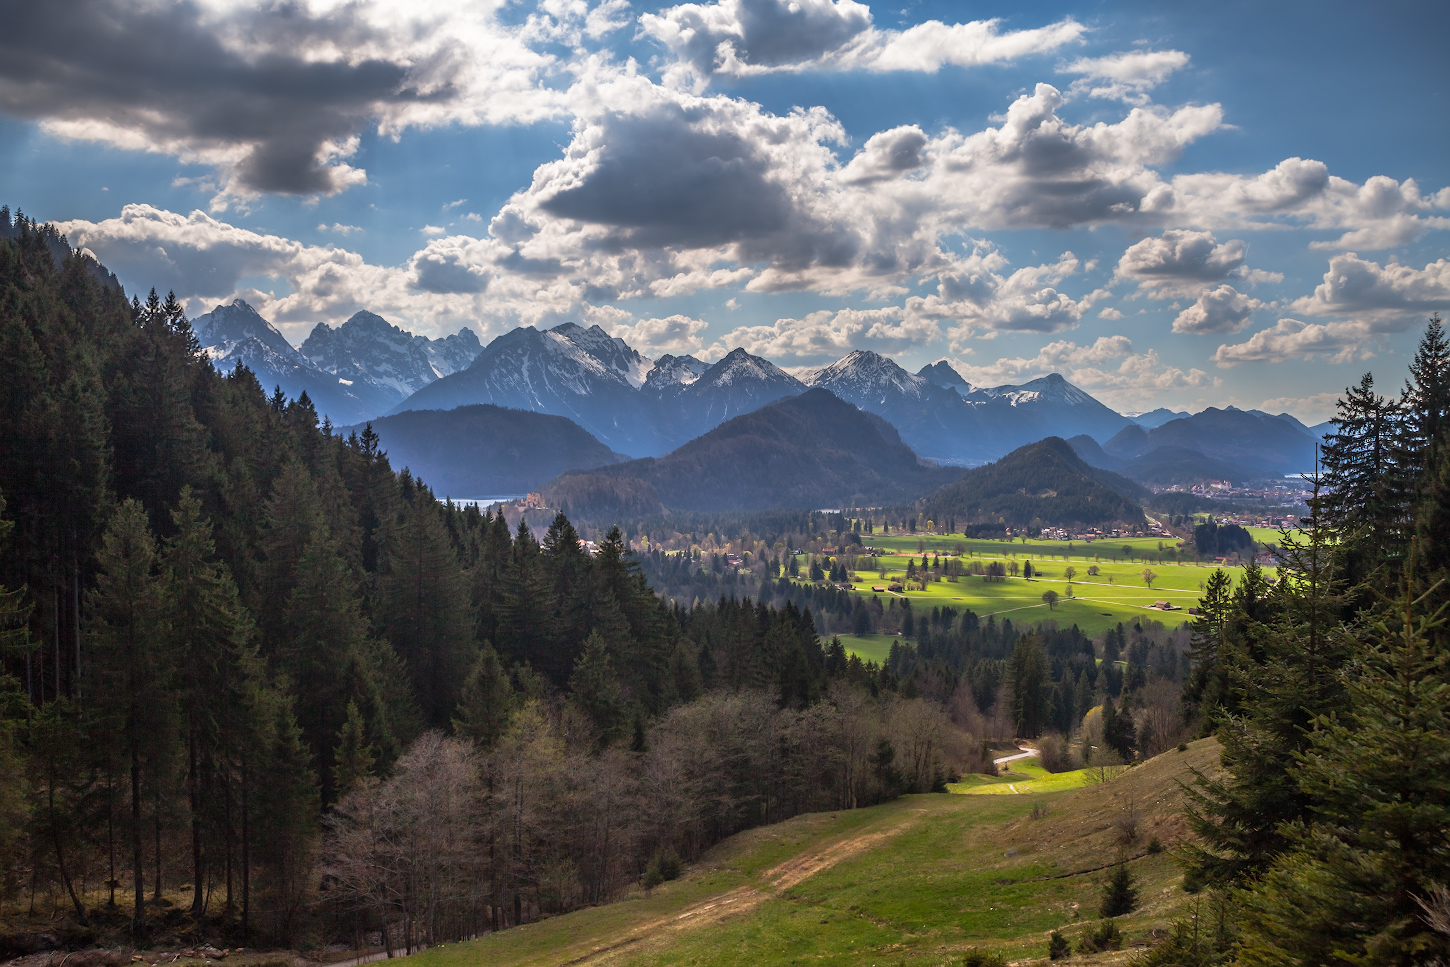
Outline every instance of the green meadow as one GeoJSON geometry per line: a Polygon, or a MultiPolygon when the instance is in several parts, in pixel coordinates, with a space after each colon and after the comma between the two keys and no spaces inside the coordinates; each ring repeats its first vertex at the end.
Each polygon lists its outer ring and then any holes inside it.
{"type": "MultiPolygon", "coordinates": [[[[1034,623],[1050,619],[1064,626],[1075,624],[1087,634],[1097,634],[1115,625],[1147,618],[1172,626],[1190,619],[1186,609],[1196,606],[1214,563],[1179,559],[1174,538],[1127,538],[1088,542],[968,539],[958,535],[863,535],[865,544],[889,552],[877,558],[859,558],[852,582],[858,594],[909,599],[913,608],[950,607],[971,609],[980,617],[1034,623]],[[908,560],[920,566],[923,554],[953,555],[960,546],[964,563],[1001,561],[1005,566],[1031,564],[1036,573],[1031,580],[1010,576],[992,581],[974,575],[928,582],[925,590],[875,592],[871,589],[904,581],[908,560]],[[1164,600],[1184,610],[1164,612],[1150,606],[1164,600]],[[1051,606],[1042,597],[1050,589],[1059,596],[1051,606]],[[1155,573],[1151,586],[1144,579],[1145,568],[1155,573]],[[1099,573],[1090,576],[1087,569],[1095,567],[1099,573]],[[1069,581],[1066,569],[1076,571],[1069,581]]],[[[842,636],[848,651],[879,661],[891,648],[887,635],[862,638],[842,636]]],[[[1242,576],[1242,566],[1225,567],[1235,582],[1242,576]]],[[[800,556],[803,574],[809,560],[800,556]]]]}

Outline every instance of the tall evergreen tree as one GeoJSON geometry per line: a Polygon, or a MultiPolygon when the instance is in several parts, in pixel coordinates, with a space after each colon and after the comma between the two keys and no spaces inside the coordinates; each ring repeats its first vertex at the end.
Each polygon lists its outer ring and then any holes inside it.
{"type": "Polygon", "coordinates": [[[1427,597],[1407,574],[1394,608],[1355,637],[1351,661],[1337,674],[1349,708],[1320,713],[1295,778],[1312,807],[1304,822],[1286,827],[1291,846],[1248,892],[1238,962],[1250,965],[1285,964],[1404,965],[1433,963],[1450,956],[1450,937],[1431,928],[1418,901],[1450,880],[1450,655],[1432,643],[1431,632],[1445,623],[1445,609],[1426,610],[1427,597]]]}
{"type": "Polygon", "coordinates": [[[215,559],[210,523],[202,518],[200,502],[189,487],[183,487],[177,509],[171,513],[175,534],[167,540],[161,557],[165,583],[165,621],[172,638],[168,650],[175,662],[176,694],[182,713],[192,845],[192,917],[201,918],[205,903],[208,855],[221,848],[223,817],[213,814],[220,801],[219,788],[225,781],[229,725],[240,712],[234,702],[236,684],[242,673],[234,664],[246,647],[251,631],[249,618],[242,609],[237,590],[225,565],[215,559]]]}
{"type": "Polygon", "coordinates": [[[469,737],[482,750],[489,750],[507,730],[516,707],[515,697],[509,678],[491,645],[485,643],[480,649],[463,687],[458,707],[453,720],[454,732],[469,737]]]}
{"type": "Polygon", "coordinates": [[[382,526],[380,566],[377,581],[377,602],[374,609],[379,631],[401,655],[417,692],[418,703],[428,727],[446,728],[475,651],[473,618],[462,568],[440,518],[441,510],[429,494],[416,494],[411,501],[402,501],[397,515],[382,526]]]}
{"type": "Polygon", "coordinates": [[[130,811],[127,833],[130,840],[134,906],[131,931],[138,938],[146,934],[143,843],[143,801],[152,765],[164,761],[164,753],[174,740],[174,704],[171,688],[172,657],[167,653],[161,581],[156,571],[157,553],[144,508],[132,498],[118,506],[102,538],[97,586],[87,609],[93,623],[88,632],[97,680],[96,708],[119,742],[121,758],[128,764],[130,811]]]}

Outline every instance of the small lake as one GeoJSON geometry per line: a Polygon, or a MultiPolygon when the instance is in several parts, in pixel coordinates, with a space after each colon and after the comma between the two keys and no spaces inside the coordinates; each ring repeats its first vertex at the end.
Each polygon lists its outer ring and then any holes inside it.
{"type": "Polygon", "coordinates": [[[504,503],[524,498],[524,494],[490,497],[459,498],[441,497],[440,502],[451,499],[454,504],[461,507],[476,506],[482,509],[500,503],[504,503]]]}

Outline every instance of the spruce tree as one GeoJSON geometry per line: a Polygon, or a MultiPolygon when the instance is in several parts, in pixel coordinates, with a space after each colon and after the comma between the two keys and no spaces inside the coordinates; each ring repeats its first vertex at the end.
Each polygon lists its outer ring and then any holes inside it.
{"type": "Polygon", "coordinates": [[[1447,620],[1444,609],[1426,610],[1426,595],[1407,574],[1397,602],[1354,639],[1351,661],[1337,674],[1349,707],[1321,713],[1296,778],[1312,809],[1305,822],[1288,827],[1290,847],[1247,894],[1239,961],[1246,964],[1321,963],[1392,965],[1431,963],[1450,956],[1450,938],[1429,926],[1417,901],[1450,881],[1450,688],[1450,658],[1430,637],[1447,620]]]}
{"type": "Polygon", "coordinates": [[[1128,914],[1138,907],[1139,892],[1126,862],[1121,861],[1116,864],[1105,885],[1099,913],[1103,918],[1108,919],[1128,914]]]}
{"type": "Polygon", "coordinates": [[[491,645],[485,643],[479,652],[464,684],[453,722],[454,732],[469,737],[481,750],[488,751],[507,730],[516,709],[516,700],[509,678],[491,645]]]}
{"type": "Polygon", "coordinates": [[[427,727],[446,728],[474,653],[474,623],[462,568],[441,519],[441,509],[429,495],[420,493],[400,503],[398,514],[381,527],[381,551],[374,612],[378,631],[399,653],[410,674],[427,727]]]}
{"type": "Polygon", "coordinates": [[[172,639],[168,650],[175,660],[177,698],[181,709],[192,842],[192,916],[200,919],[205,904],[206,857],[221,848],[219,809],[227,755],[226,733],[238,714],[233,690],[241,672],[234,665],[251,634],[250,620],[240,605],[237,589],[225,564],[215,560],[210,522],[202,518],[200,501],[188,487],[183,487],[177,509],[171,513],[175,532],[167,541],[161,557],[166,584],[165,620],[172,639]]]}
{"type": "Polygon", "coordinates": [[[334,754],[333,787],[337,798],[341,799],[362,781],[372,776],[376,757],[373,747],[368,743],[363,719],[355,701],[348,701],[345,721],[339,732],[334,754]]]}
{"type": "Polygon", "coordinates": [[[1231,608],[1232,580],[1224,569],[1216,568],[1207,581],[1204,594],[1199,600],[1198,615],[1191,625],[1190,673],[1184,683],[1184,700],[1190,716],[1201,716],[1205,734],[1215,728],[1219,711],[1230,698],[1225,668],[1219,659],[1225,645],[1231,608]]]}
{"type": "Polygon", "coordinates": [[[592,632],[586,641],[570,681],[571,700],[576,703],[598,730],[601,745],[606,746],[623,736],[628,726],[628,711],[606,642],[597,632],[592,632]]]}
{"type": "Polygon", "coordinates": [[[160,765],[174,740],[174,704],[171,682],[173,663],[167,653],[161,582],[156,572],[157,552],[145,512],[139,502],[129,498],[116,509],[102,539],[97,586],[86,608],[93,622],[88,630],[97,682],[95,701],[98,714],[119,740],[120,754],[129,771],[130,811],[126,831],[130,840],[134,906],[131,931],[138,938],[145,935],[143,839],[146,831],[143,824],[144,800],[153,764],[160,765]]]}

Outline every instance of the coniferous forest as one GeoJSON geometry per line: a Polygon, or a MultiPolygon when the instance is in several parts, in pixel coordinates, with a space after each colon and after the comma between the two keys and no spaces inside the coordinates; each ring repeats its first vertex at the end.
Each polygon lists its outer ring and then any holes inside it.
{"type": "Polygon", "coordinates": [[[338,434],[308,402],[265,389],[245,367],[221,374],[200,349],[175,298],[133,297],[47,227],[19,218],[0,258],[0,906],[56,912],[72,945],[125,933],[136,942],[195,935],[251,945],[344,942],[402,950],[512,926],[661,882],[727,835],[811,810],[856,808],[909,792],[940,790],[956,769],[986,770],[989,739],[1038,738],[1047,768],[1149,757],[1192,735],[1218,735],[1227,772],[1194,785],[1184,884],[1222,899],[1217,929],[1184,929],[1149,955],[1158,963],[1423,964],[1450,955],[1450,615],[1450,346],[1432,320],[1401,391],[1382,397],[1368,377],[1343,398],[1308,519],[1282,539],[1276,580],[1251,562],[1237,584],[1215,571],[1192,627],[1119,626],[1097,640],[1047,623],[1033,630],[944,608],[919,614],[781,580],[740,598],[691,557],[637,559],[616,527],[590,556],[564,513],[537,536],[527,524],[438,501],[425,482],[393,468],[372,432],[338,434]],[[884,664],[863,663],[819,632],[831,628],[901,632],[884,664]],[[684,600],[655,594],[645,568],[684,600]]]}

